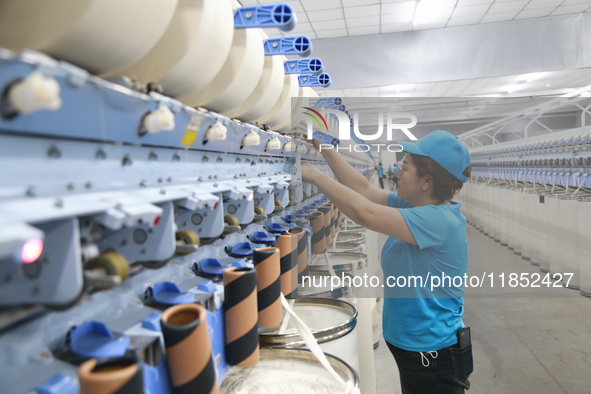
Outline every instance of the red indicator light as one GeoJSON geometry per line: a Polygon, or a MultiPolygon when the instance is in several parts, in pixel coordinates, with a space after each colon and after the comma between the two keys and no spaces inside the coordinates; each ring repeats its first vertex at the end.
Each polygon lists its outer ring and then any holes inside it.
{"type": "Polygon", "coordinates": [[[219,201],[215,203],[213,210],[216,210],[218,206],[219,202],[219,201]]]}
{"type": "Polygon", "coordinates": [[[154,221],[154,226],[157,226],[159,223],[161,219],[161,216],[157,216],[155,220],[154,221]]]}
{"type": "Polygon", "coordinates": [[[21,256],[24,263],[31,263],[35,261],[39,258],[42,253],[43,249],[43,242],[39,239],[32,239],[28,241],[23,245],[21,256]]]}

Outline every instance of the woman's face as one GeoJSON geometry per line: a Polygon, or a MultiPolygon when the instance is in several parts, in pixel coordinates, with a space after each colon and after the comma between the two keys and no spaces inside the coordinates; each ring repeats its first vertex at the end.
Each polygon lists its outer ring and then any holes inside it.
{"type": "Polygon", "coordinates": [[[398,195],[402,198],[412,203],[423,191],[424,179],[417,176],[417,169],[412,159],[411,155],[407,154],[404,159],[402,169],[397,172],[396,177],[398,180],[398,195]]]}

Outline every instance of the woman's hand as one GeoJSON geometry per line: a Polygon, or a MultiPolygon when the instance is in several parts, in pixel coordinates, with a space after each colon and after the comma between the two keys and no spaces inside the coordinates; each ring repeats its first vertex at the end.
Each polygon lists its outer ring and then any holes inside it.
{"type": "Polygon", "coordinates": [[[304,182],[315,184],[318,178],[322,173],[320,170],[310,163],[302,163],[301,170],[302,174],[302,178],[304,182]]]}
{"type": "Polygon", "coordinates": [[[320,142],[318,140],[314,139],[306,139],[306,141],[312,144],[317,151],[320,151],[320,142]]]}

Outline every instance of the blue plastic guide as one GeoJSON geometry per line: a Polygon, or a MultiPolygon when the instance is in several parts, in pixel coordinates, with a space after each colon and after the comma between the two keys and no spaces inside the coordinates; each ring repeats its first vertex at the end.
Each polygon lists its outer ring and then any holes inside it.
{"type": "Polygon", "coordinates": [[[267,28],[274,27],[284,31],[290,31],[296,26],[297,20],[296,15],[292,7],[286,3],[280,3],[276,4],[272,4],[253,6],[246,6],[238,8],[234,13],[234,27],[238,29],[251,28],[259,27],[260,28],[267,28]]]}
{"type": "Polygon", "coordinates": [[[306,74],[298,76],[299,85],[302,87],[308,86],[309,87],[319,86],[322,87],[329,87],[331,83],[331,79],[328,73],[323,73],[319,75],[306,74]]]}
{"type": "Polygon", "coordinates": [[[313,139],[314,139],[324,144],[333,145],[331,146],[336,147],[340,145],[340,141],[339,139],[328,134],[320,131],[318,130],[314,130],[313,135],[313,139]]]}
{"type": "Polygon", "coordinates": [[[324,68],[322,61],[318,58],[308,58],[304,59],[288,60],[284,62],[284,70],[285,74],[318,74],[322,72],[324,68]]]}
{"type": "Polygon", "coordinates": [[[297,36],[293,36],[280,38],[270,38],[264,41],[265,56],[276,55],[292,55],[309,56],[312,51],[312,45],[311,40],[306,36],[301,35],[297,36]]]}

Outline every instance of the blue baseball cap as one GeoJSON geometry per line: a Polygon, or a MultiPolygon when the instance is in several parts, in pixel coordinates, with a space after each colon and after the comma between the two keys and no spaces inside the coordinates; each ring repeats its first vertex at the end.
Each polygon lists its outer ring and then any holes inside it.
{"type": "Polygon", "coordinates": [[[457,137],[446,131],[438,130],[428,134],[416,143],[401,141],[396,142],[403,147],[403,151],[417,155],[430,157],[442,167],[462,182],[466,182],[468,178],[462,174],[471,162],[470,155],[466,147],[461,143],[457,137]]]}

